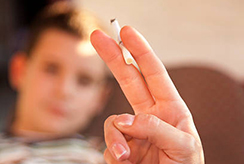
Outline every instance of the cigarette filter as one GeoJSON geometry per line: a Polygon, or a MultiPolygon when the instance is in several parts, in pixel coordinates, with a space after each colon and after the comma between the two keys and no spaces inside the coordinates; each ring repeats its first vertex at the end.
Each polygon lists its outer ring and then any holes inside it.
{"type": "Polygon", "coordinates": [[[116,39],[122,51],[123,57],[127,65],[128,63],[128,65],[133,64],[140,72],[140,70],[135,60],[131,54],[125,47],[120,37],[120,31],[121,29],[117,20],[116,19],[112,19],[111,22],[111,26],[112,24],[116,37],[116,39]]]}

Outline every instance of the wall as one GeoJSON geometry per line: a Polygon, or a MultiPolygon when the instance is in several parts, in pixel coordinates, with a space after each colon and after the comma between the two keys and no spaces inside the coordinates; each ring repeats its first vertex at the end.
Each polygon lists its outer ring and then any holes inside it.
{"type": "Polygon", "coordinates": [[[184,65],[206,65],[225,72],[239,80],[244,79],[244,18],[244,1],[240,0],[189,0],[185,1],[167,0],[125,0],[121,1],[109,0],[76,0],[76,4],[83,6],[93,11],[99,15],[99,17],[109,24],[109,19],[117,17],[121,25],[132,25],[142,33],[148,40],[157,54],[167,66],[184,65]]]}

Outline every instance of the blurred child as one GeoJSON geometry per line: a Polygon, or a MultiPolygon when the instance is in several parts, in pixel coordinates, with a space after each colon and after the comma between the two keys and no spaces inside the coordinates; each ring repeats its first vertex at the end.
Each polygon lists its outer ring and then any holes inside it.
{"type": "MultiPolygon", "coordinates": [[[[27,148],[31,148],[29,152],[22,154],[26,151],[17,151],[19,147],[9,146],[5,145],[6,151],[1,149],[0,154],[0,163],[4,161],[4,155],[6,164],[14,161],[21,162],[36,161],[41,158],[40,162],[48,163],[64,161],[77,163],[82,162],[87,163],[96,161],[95,163],[103,162],[101,155],[91,149],[91,154],[84,151],[89,150],[84,142],[75,139],[67,140],[56,140],[59,138],[73,138],[80,131],[86,127],[90,120],[102,110],[107,94],[106,72],[105,65],[97,55],[89,40],[90,34],[94,29],[101,28],[98,23],[95,17],[84,11],[77,10],[70,4],[61,2],[48,7],[36,20],[31,27],[28,41],[25,50],[17,53],[13,56],[10,65],[10,81],[12,86],[17,92],[17,98],[14,118],[8,131],[11,137],[16,137],[25,143],[32,143],[32,146],[24,144],[27,148]],[[9,158],[5,153],[11,148],[21,155],[10,155],[17,159],[9,158]],[[40,153],[35,154],[32,150],[46,150],[46,146],[49,147],[50,155],[46,152],[42,157],[40,153]],[[71,150],[77,146],[84,147],[85,149],[71,150]],[[54,140],[49,142],[39,142],[45,140],[54,140]],[[63,147],[63,152],[61,148],[57,153],[56,149],[63,147]],[[63,159],[66,154],[67,158],[63,159]],[[33,149],[33,142],[35,143],[33,149]]],[[[8,143],[9,140],[2,140],[2,143],[8,143]]]]}

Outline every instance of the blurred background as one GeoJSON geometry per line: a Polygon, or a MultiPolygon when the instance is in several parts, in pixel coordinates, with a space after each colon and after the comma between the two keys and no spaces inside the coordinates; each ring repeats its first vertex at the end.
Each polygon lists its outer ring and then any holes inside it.
{"type": "MultiPolygon", "coordinates": [[[[222,163],[243,163],[244,146],[242,146],[244,141],[244,129],[242,121],[244,117],[244,95],[243,91],[244,77],[244,9],[244,0],[238,0],[169,0],[125,0],[121,1],[109,0],[73,0],[75,5],[89,10],[95,13],[103,22],[106,27],[110,30],[110,19],[117,18],[121,26],[126,25],[130,25],[134,27],[142,33],[150,43],[156,53],[166,66],[180,93],[192,112],[206,151],[207,161],[214,164],[222,163]],[[240,160],[233,162],[233,159],[240,160]]],[[[38,0],[34,1],[26,0],[0,0],[0,108],[0,130],[5,126],[4,121],[9,110],[13,108],[15,94],[10,88],[7,80],[8,74],[8,62],[14,52],[22,47],[28,32],[28,27],[38,12],[48,4],[55,2],[55,0],[38,0]]],[[[112,100],[114,104],[125,103],[124,109],[129,106],[125,99],[120,100],[122,93],[115,90],[114,94],[120,95],[114,96],[112,100]]],[[[92,135],[98,132],[98,128],[94,124],[92,135]]],[[[108,108],[120,110],[117,106],[108,105],[108,108]]],[[[112,112],[105,112],[103,120],[112,112]]],[[[102,121],[98,122],[100,126],[100,131],[102,131],[102,121]]]]}
{"type": "Polygon", "coordinates": [[[243,20],[244,12],[244,1],[240,0],[187,0],[183,1],[177,0],[132,0],[115,1],[113,0],[82,0],[84,1],[76,0],[75,1],[78,5],[82,5],[98,14],[104,21],[106,23],[112,18],[117,17],[121,25],[132,25],[142,33],[146,37],[157,54],[166,65],[186,65],[190,64],[199,65],[207,65],[224,71],[239,80],[244,80],[244,63],[243,65],[244,57],[244,18],[243,20]]]}
{"type": "MultiPolygon", "coordinates": [[[[121,25],[129,25],[133,26],[137,29],[146,37],[157,54],[166,65],[174,66],[177,65],[206,65],[217,69],[222,70],[239,81],[244,80],[244,63],[243,65],[244,57],[244,18],[244,1],[240,0],[188,0],[184,1],[160,0],[125,0],[121,1],[107,0],[73,0],[76,5],[90,10],[97,14],[99,18],[103,20],[104,24],[109,28],[109,20],[115,17],[118,19],[121,25]]],[[[21,46],[20,40],[23,39],[23,34],[31,21],[37,13],[46,5],[56,0],[39,0],[35,1],[25,0],[0,0],[0,66],[1,70],[5,68],[6,64],[14,50],[21,46]]]]}

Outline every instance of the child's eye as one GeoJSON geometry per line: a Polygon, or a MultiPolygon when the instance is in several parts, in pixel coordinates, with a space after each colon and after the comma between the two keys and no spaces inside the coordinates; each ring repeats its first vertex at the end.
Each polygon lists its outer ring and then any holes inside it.
{"type": "Polygon", "coordinates": [[[93,82],[92,78],[91,78],[87,76],[82,76],[78,77],[78,80],[77,81],[79,85],[84,86],[88,86],[92,84],[93,82]]]}
{"type": "Polygon", "coordinates": [[[58,73],[58,66],[54,64],[49,64],[45,66],[44,70],[45,72],[53,75],[58,73]]]}

